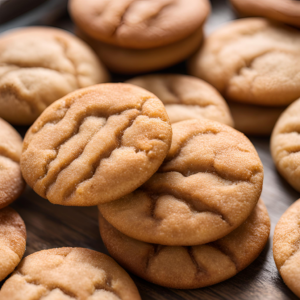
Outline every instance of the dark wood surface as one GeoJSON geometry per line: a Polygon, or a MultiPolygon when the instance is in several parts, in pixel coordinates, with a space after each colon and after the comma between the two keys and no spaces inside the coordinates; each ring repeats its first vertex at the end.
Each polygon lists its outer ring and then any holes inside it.
{"type": "MultiPolygon", "coordinates": [[[[298,299],[284,284],[278,273],[273,259],[272,246],[272,240],[274,228],[280,217],[293,202],[299,198],[299,193],[292,189],[278,174],[272,160],[269,149],[269,138],[251,138],[264,165],[265,176],[262,197],[268,209],[272,224],[270,237],[267,246],[255,262],[234,277],[224,282],[210,287],[193,290],[174,290],[161,287],[147,282],[131,274],[144,300],[166,300],[221,299],[298,299]]],[[[20,214],[26,223],[28,237],[25,256],[43,249],[68,246],[73,247],[84,247],[107,253],[99,235],[96,207],[83,208],[73,207],[65,207],[52,204],[38,196],[28,187],[23,196],[12,205],[20,214]]],[[[221,24],[233,18],[234,14],[226,2],[213,0],[213,13],[206,27],[206,32],[210,32],[221,24]]],[[[178,72],[184,72],[184,63],[168,70],[178,72]]],[[[26,128],[17,128],[20,132],[25,133],[26,128]]],[[[124,79],[115,76],[114,81],[124,79]]]]}

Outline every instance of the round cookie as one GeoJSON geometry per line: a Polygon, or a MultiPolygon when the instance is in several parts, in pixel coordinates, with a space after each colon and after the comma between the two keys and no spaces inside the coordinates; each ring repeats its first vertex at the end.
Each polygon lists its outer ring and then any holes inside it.
{"type": "Polygon", "coordinates": [[[102,299],[113,300],[141,300],[139,293],[134,283],[127,273],[111,258],[104,254],[89,249],[81,248],[59,248],[40,251],[27,256],[22,262],[14,273],[4,284],[1,290],[0,299],[21,300],[41,299],[50,300],[69,300],[73,299],[82,300],[98,300],[102,299]]]}
{"type": "Polygon", "coordinates": [[[0,209],[8,205],[18,198],[21,194],[25,188],[25,182],[22,177],[19,163],[22,149],[22,138],[13,127],[6,122],[0,118],[0,209]]]}
{"type": "Polygon", "coordinates": [[[299,168],[300,160],[300,134],[299,136],[300,128],[300,99],[299,99],[293,103],[282,113],[277,122],[272,133],[270,147],[273,160],[279,172],[296,190],[300,191],[300,172],[299,168]]]}
{"type": "Polygon", "coordinates": [[[171,143],[172,131],[166,111],[161,101],[154,94],[131,84],[119,84],[102,84],[76,91],[57,101],[47,108],[28,131],[25,137],[21,162],[21,168],[24,178],[31,187],[41,196],[56,204],[79,206],[90,206],[115,200],[131,192],[140,186],[156,172],[167,154],[171,143]]]}
{"type": "Polygon", "coordinates": [[[145,243],[131,238],[123,234],[110,225],[103,217],[99,216],[100,228],[100,232],[105,245],[110,253],[120,264],[133,273],[153,283],[171,288],[184,289],[198,288],[212,285],[225,280],[235,275],[254,261],[266,245],[270,230],[270,221],[266,207],[261,200],[260,200],[249,218],[239,227],[224,238],[208,244],[189,247],[177,246],[165,246],[145,243]]]}
{"type": "Polygon", "coordinates": [[[79,39],[65,31],[59,29],[42,27],[28,27],[30,28],[12,30],[0,36],[0,117],[11,123],[21,125],[27,125],[32,124],[37,117],[41,114],[44,109],[56,100],[77,89],[103,82],[108,80],[108,74],[91,49],[79,39]]]}
{"type": "Polygon", "coordinates": [[[185,121],[173,124],[173,136],[171,148],[162,166],[145,184],[135,191],[114,202],[98,205],[99,209],[104,218],[117,229],[123,233],[135,239],[150,243],[175,246],[204,244],[218,239],[228,234],[244,222],[252,212],[261,194],[263,179],[263,167],[254,147],[248,139],[241,133],[223,124],[204,119],[185,121]]]}
{"type": "Polygon", "coordinates": [[[217,30],[206,39],[203,46],[195,56],[189,61],[189,70],[192,75],[199,77],[213,85],[222,94],[226,100],[257,105],[270,106],[283,106],[291,103],[300,97],[300,36],[299,31],[285,25],[258,18],[249,18],[247,19],[235,20],[217,30]]]}
{"type": "Polygon", "coordinates": [[[182,61],[187,58],[199,48],[203,38],[203,31],[201,27],[191,35],[184,39],[169,45],[159,47],[150,49],[128,49],[106,44],[91,38],[77,29],[77,35],[91,46],[104,64],[112,71],[117,73],[130,74],[142,73],[159,70],[173,65],[182,61]]]}
{"type": "Polygon", "coordinates": [[[185,38],[190,35],[202,26],[210,11],[210,3],[206,0],[189,0],[187,5],[186,0],[155,0],[147,1],[125,0],[121,1],[117,0],[88,0],[84,2],[80,0],[72,0],[69,4],[69,11],[74,21],[79,28],[89,36],[97,40],[124,48],[141,49],[146,49],[164,46],[176,42],[185,38]]]}
{"type": "Polygon", "coordinates": [[[273,240],[273,253],[275,262],[278,270],[282,278],[288,287],[300,298],[300,288],[299,284],[300,276],[300,255],[299,248],[300,232],[299,228],[300,208],[300,200],[297,200],[294,204],[290,206],[280,219],[275,228],[273,240]]]}
{"type": "Polygon", "coordinates": [[[26,245],[26,230],[25,225],[22,219],[16,211],[9,207],[5,207],[7,208],[0,209],[0,281],[7,277],[15,268],[20,262],[25,251],[26,245]]]}
{"type": "Polygon", "coordinates": [[[158,74],[154,75],[148,75],[137,77],[127,81],[127,82],[141,87],[148,90],[157,96],[164,104],[171,123],[174,123],[190,119],[208,119],[233,126],[233,121],[226,103],[219,93],[211,86],[205,82],[197,78],[183,75],[173,75],[158,74]]]}
{"type": "Polygon", "coordinates": [[[291,0],[263,0],[259,1],[255,0],[230,0],[232,4],[239,14],[244,16],[248,16],[265,17],[299,27],[300,27],[300,5],[299,1],[291,0]]]}
{"type": "Polygon", "coordinates": [[[234,128],[248,135],[265,136],[270,136],[275,125],[279,117],[286,107],[267,107],[255,105],[243,104],[228,101],[228,105],[235,125],[234,128]]]}

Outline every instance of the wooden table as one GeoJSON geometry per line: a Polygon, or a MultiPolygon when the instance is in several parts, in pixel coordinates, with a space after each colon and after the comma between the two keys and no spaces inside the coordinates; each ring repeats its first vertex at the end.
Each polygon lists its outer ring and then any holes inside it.
{"type": "MultiPolygon", "coordinates": [[[[220,299],[297,299],[295,295],[286,287],[278,273],[273,259],[272,248],[272,240],[274,228],[280,217],[293,202],[299,198],[299,193],[292,189],[278,174],[272,160],[269,149],[269,138],[251,138],[264,165],[265,176],[262,197],[268,209],[272,224],[269,242],[257,260],[244,270],[229,280],[210,287],[194,290],[174,290],[161,287],[147,282],[131,274],[144,300],[167,300],[220,299]]],[[[101,240],[98,228],[97,207],[82,208],[74,207],[65,207],[52,204],[38,196],[28,187],[25,194],[12,205],[20,214],[26,223],[28,236],[25,256],[37,251],[57,247],[84,247],[107,253],[101,240]]],[[[226,2],[213,0],[213,13],[207,24],[207,32],[210,32],[222,23],[234,18],[234,14],[226,2]]],[[[168,70],[168,72],[185,72],[184,63],[168,70]]],[[[17,128],[23,135],[27,128],[17,128]]],[[[114,81],[127,78],[114,76],[114,81]]]]}

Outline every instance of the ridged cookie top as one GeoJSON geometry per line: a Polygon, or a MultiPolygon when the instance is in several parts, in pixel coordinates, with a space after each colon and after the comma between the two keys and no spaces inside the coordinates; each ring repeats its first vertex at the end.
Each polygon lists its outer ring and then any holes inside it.
{"type": "Polygon", "coordinates": [[[235,275],[254,261],[266,245],[270,230],[270,220],[266,208],[261,199],[247,220],[238,228],[223,238],[214,242],[208,244],[189,247],[177,246],[166,246],[146,243],[130,238],[114,228],[100,215],[100,232],[103,240],[110,254],[123,266],[140,277],[152,282],[166,287],[183,289],[198,288],[218,283],[235,275]]]}
{"type": "Polygon", "coordinates": [[[1,290],[0,297],[1,300],[22,300],[49,299],[70,300],[74,299],[79,300],[98,300],[102,299],[113,300],[139,300],[141,299],[134,283],[126,272],[112,259],[106,255],[92,250],[81,248],[59,248],[36,252],[24,259],[14,274],[6,281],[1,290]]]}
{"type": "Polygon", "coordinates": [[[38,119],[26,134],[21,161],[21,167],[24,178],[33,189],[40,195],[53,203],[65,205],[88,206],[115,200],[133,191],[153,175],[163,161],[170,147],[172,131],[167,114],[162,103],[156,96],[145,90],[129,84],[102,84],[74,92],[52,104],[38,119]]]}
{"type": "Polygon", "coordinates": [[[209,36],[204,43],[204,45],[190,62],[190,70],[191,74],[199,77],[210,83],[219,90],[226,100],[232,100],[238,102],[270,106],[276,106],[287,105],[294,101],[300,97],[300,38],[299,31],[290,27],[264,19],[254,18],[244,19],[233,21],[219,29],[209,36]]]}
{"type": "Polygon", "coordinates": [[[79,39],[63,30],[43,27],[32,27],[28,28],[12,30],[0,36],[0,116],[11,123],[24,125],[32,124],[45,108],[56,100],[77,89],[103,82],[107,80],[108,76],[106,71],[90,48],[79,39]]]}
{"type": "Polygon", "coordinates": [[[107,43],[127,48],[143,49],[163,46],[180,40],[190,35],[200,27],[204,22],[210,10],[210,3],[206,0],[148,0],[144,1],[130,0],[87,0],[83,2],[82,0],[72,0],[69,5],[70,11],[75,23],[82,31],[94,38],[107,43]]]}
{"type": "Polygon", "coordinates": [[[26,230],[25,225],[22,219],[16,211],[9,207],[0,210],[0,282],[6,277],[13,271],[20,261],[25,251],[26,243],[26,230]]]}
{"type": "Polygon", "coordinates": [[[0,209],[6,206],[15,200],[21,194],[25,187],[25,183],[22,177],[19,163],[22,149],[22,138],[14,128],[6,122],[0,118],[0,209]]]}
{"type": "Polygon", "coordinates": [[[300,277],[300,253],[299,249],[300,243],[300,200],[297,200],[294,204],[290,206],[280,219],[275,228],[273,242],[273,249],[274,259],[277,267],[284,281],[291,290],[300,298],[300,289],[299,285],[300,277]]]}
{"type": "Polygon", "coordinates": [[[128,81],[127,82],[144,88],[155,94],[164,104],[167,112],[170,119],[171,123],[192,119],[200,119],[204,118],[220,122],[233,127],[233,121],[228,107],[225,101],[219,93],[211,86],[205,82],[197,78],[190,76],[170,74],[164,75],[157,74],[155,75],[147,75],[134,78],[128,81]]]}
{"type": "Polygon", "coordinates": [[[216,240],[226,235],[244,222],[251,213],[259,198],[262,190],[263,176],[263,166],[251,142],[241,133],[223,124],[203,119],[185,121],[173,124],[173,136],[171,148],[162,166],[145,184],[132,193],[112,203],[102,204],[98,206],[105,219],[121,232],[133,238],[150,243],[166,245],[193,245],[202,244],[216,240]]]}
{"type": "Polygon", "coordinates": [[[296,190],[300,191],[300,169],[299,171],[300,158],[300,99],[299,99],[293,103],[282,113],[277,122],[272,133],[270,147],[272,156],[278,170],[281,174],[296,190]]]}

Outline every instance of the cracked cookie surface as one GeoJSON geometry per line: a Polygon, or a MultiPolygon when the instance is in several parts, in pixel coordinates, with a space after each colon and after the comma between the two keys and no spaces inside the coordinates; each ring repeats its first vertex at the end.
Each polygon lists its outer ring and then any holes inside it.
{"type": "Polygon", "coordinates": [[[58,249],[43,250],[30,255],[25,258],[10,278],[6,281],[1,290],[0,295],[1,300],[7,299],[14,300],[70,300],[74,299],[79,300],[141,300],[139,293],[134,283],[126,272],[111,258],[104,254],[89,249],[79,248],[56,248],[58,249]]]}
{"type": "Polygon", "coordinates": [[[163,46],[176,42],[187,37],[202,26],[210,11],[210,3],[206,0],[190,0],[187,6],[185,0],[148,0],[144,1],[130,0],[87,0],[83,2],[80,0],[72,0],[69,5],[69,9],[72,17],[77,26],[84,32],[95,39],[110,44],[126,48],[141,49],[145,49],[163,46]]]}
{"type": "Polygon", "coordinates": [[[282,113],[277,122],[272,133],[270,147],[273,160],[276,165],[278,171],[296,190],[300,191],[300,121],[300,99],[299,99],[293,103],[282,113]]]}
{"type": "Polygon", "coordinates": [[[199,51],[190,61],[189,65],[190,73],[195,76],[200,77],[211,84],[228,100],[244,103],[269,106],[283,106],[291,103],[300,97],[300,36],[298,30],[292,28],[288,26],[258,18],[248,18],[234,21],[233,21],[210,35],[205,41],[203,46],[199,51]]]}
{"type": "Polygon", "coordinates": [[[299,199],[287,209],[278,222],[275,228],[273,240],[273,253],[275,262],[278,270],[284,281],[289,288],[300,298],[300,289],[299,285],[300,277],[300,253],[299,249],[300,243],[300,199],[299,199]]]}
{"type": "Polygon", "coordinates": [[[25,225],[22,219],[16,211],[9,207],[5,207],[7,208],[0,209],[0,281],[7,277],[15,268],[20,262],[25,251],[26,243],[26,230],[25,225]]]}
{"type": "Polygon", "coordinates": [[[172,145],[164,162],[160,168],[147,182],[134,192],[111,203],[101,204],[98,207],[104,218],[116,228],[128,236],[143,241],[156,244],[172,245],[194,245],[207,243],[218,239],[228,234],[245,221],[255,206],[261,194],[263,179],[263,166],[251,142],[241,133],[223,124],[204,119],[183,121],[172,125],[173,133],[172,145]]]}
{"type": "Polygon", "coordinates": [[[267,210],[261,199],[247,220],[239,227],[225,237],[212,243],[187,247],[179,246],[165,246],[154,244],[145,243],[131,238],[123,234],[108,223],[100,214],[99,219],[101,236],[110,254],[125,268],[148,281],[167,287],[183,289],[198,288],[218,283],[235,275],[254,261],[263,249],[267,242],[270,229],[270,222],[267,210]]]}
{"type": "Polygon", "coordinates": [[[171,142],[172,131],[166,111],[162,103],[156,96],[145,90],[130,84],[101,84],[74,92],[55,102],[40,116],[27,133],[25,137],[21,162],[21,170],[26,181],[38,194],[56,204],[82,206],[90,206],[115,200],[131,192],[141,185],[155,173],[163,161],[169,149],[171,142]]]}
{"type": "Polygon", "coordinates": [[[12,30],[0,36],[0,116],[11,123],[22,125],[28,125],[32,124],[45,108],[56,100],[77,89],[103,82],[108,80],[108,75],[104,67],[93,52],[87,45],[77,38],[69,33],[59,29],[52,29],[44,27],[32,27],[28,28],[12,30]]]}
{"type": "Polygon", "coordinates": [[[205,82],[197,78],[183,75],[158,75],[147,75],[134,78],[127,81],[127,82],[144,88],[155,94],[164,104],[167,112],[170,119],[171,123],[192,119],[208,119],[233,126],[233,121],[228,107],[225,101],[217,91],[211,86],[205,82]]]}
{"type": "Polygon", "coordinates": [[[230,0],[231,3],[240,15],[245,16],[264,17],[282,22],[299,27],[300,27],[300,5],[299,1],[291,0],[263,0],[259,1],[255,0],[230,0]]]}
{"type": "Polygon", "coordinates": [[[19,163],[22,149],[22,138],[13,127],[6,122],[0,118],[0,209],[8,205],[19,197],[25,188],[25,183],[22,177],[21,171],[19,163]]]}

